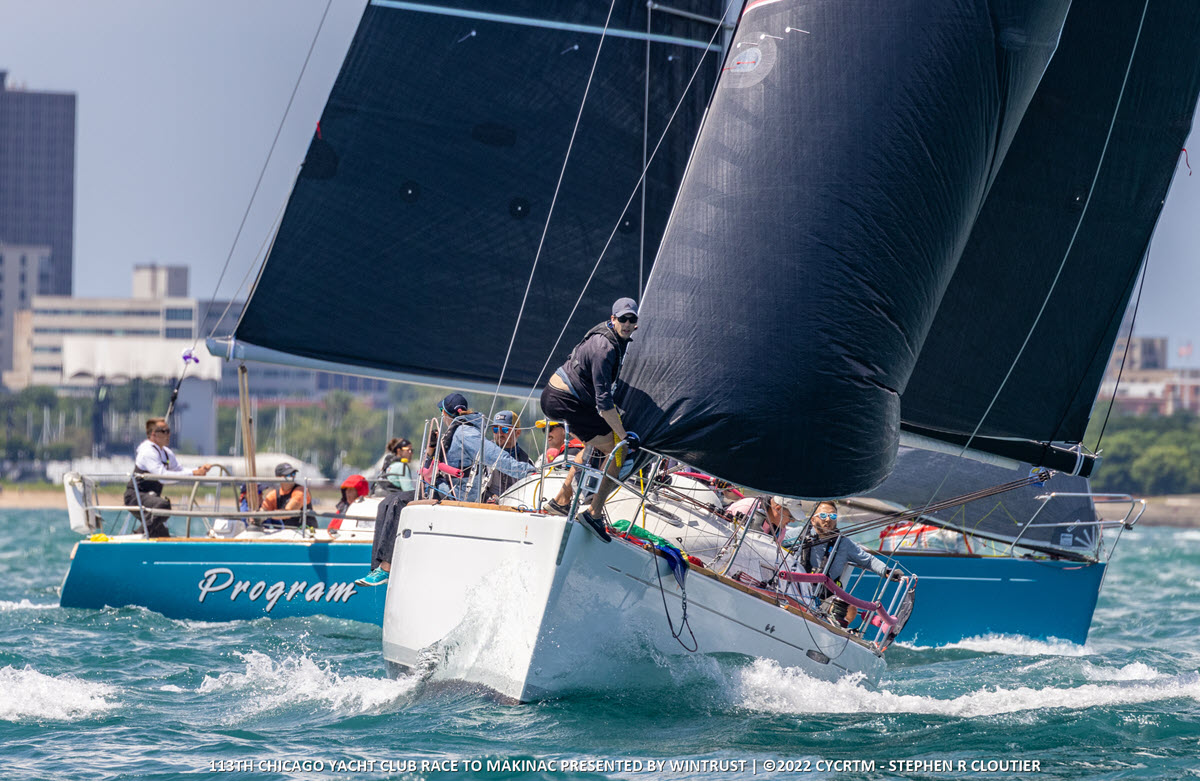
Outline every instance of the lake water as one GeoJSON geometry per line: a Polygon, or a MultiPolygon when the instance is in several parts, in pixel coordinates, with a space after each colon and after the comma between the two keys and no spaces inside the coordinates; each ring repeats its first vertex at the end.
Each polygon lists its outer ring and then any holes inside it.
{"type": "Polygon", "coordinates": [[[630,660],[632,685],[614,691],[513,708],[470,691],[429,690],[415,679],[388,680],[381,664],[379,627],[326,619],[209,623],[171,620],[136,607],[95,611],[58,608],[56,594],[76,539],[60,511],[0,511],[0,660],[0,778],[257,779],[499,778],[766,779],[1200,779],[1200,530],[1139,529],[1121,538],[1086,646],[991,636],[937,649],[899,646],[889,652],[889,669],[875,688],[850,680],[827,684],[762,660],[630,660]]]}

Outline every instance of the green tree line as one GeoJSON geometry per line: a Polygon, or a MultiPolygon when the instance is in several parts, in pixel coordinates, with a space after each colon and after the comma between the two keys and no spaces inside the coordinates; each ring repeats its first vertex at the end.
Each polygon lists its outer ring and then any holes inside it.
{"type": "MultiPolygon", "coordinates": [[[[280,406],[266,403],[257,406],[256,447],[259,453],[277,449],[317,464],[325,475],[334,476],[343,465],[365,470],[383,455],[388,435],[388,411],[392,411],[391,435],[419,442],[426,422],[438,414],[438,403],[452,389],[393,384],[385,402],[338,391],[331,392],[316,404],[300,407],[290,406],[282,414],[283,427],[279,432],[280,406]]],[[[0,450],[7,461],[62,460],[93,455],[96,396],[58,396],[52,387],[33,387],[15,393],[0,391],[0,450]]],[[[104,392],[109,413],[105,423],[110,454],[132,453],[144,437],[144,419],[166,414],[171,386],[137,380],[127,385],[107,387],[104,392]],[[115,432],[112,425],[114,411],[120,423],[115,432]]],[[[238,408],[221,406],[217,416],[217,451],[224,456],[242,454],[238,408]]],[[[490,394],[468,394],[474,408],[485,414],[492,408],[490,394]]],[[[541,412],[535,399],[521,415],[523,424],[528,428],[541,412]]],[[[521,410],[521,400],[501,397],[494,409],[521,410]]],[[[534,435],[530,432],[522,436],[522,446],[534,454],[534,435]]]]}

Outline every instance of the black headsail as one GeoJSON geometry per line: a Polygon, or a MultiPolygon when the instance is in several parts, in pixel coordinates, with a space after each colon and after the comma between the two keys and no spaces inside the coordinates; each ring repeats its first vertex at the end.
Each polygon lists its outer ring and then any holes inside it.
{"type": "MultiPolygon", "coordinates": [[[[321,118],[271,252],[234,336],[240,355],[263,356],[262,348],[378,374],[463,384],[496,384],[608,12],[609,3],[459,0],[415,3],[373,0],[368,6],[321,118]]],[[[647,8],[641,0],[617,0],[507,371],[506,388],[528,387],[536,381],[569,312],[615,226],[621,225],[554,359],[561,360],[577,335],[606,315],[613,299],[637,293],[642,224],[640,195],[625,209],[642,170],[644,136],[652,151],[680,98],[684,101],[648,171],[644,266],[648,272],[716,75],[721,41],[714,24],[647,8]],[[650,41],[648,114],[646,107],[646,40],[650,41]]],[[[674,4],[705,17],[720,17],[722,4],[714,0],[688,0],[674,4]]]]}
{"type": "Polygon", "coordinates": [[[868,0],[753,0],[746,5],[646,292],[641,329],[625,362],[627,422],[650,446],[736,482],[797,496],[835,496],[859,492],[884,480],[895,457],[901,413],[900,397],[1002,158],[1057,43],[1068,2],[904,0],[882,4],[868,0]]]}
{"type": "Polygon", "coordinates": [[[1061,42],[997,177],[901,399],[904,428],[960,444],[979,427],[971,447],[994,451],[1005,449],[1017,459],[1046,463],[1043,442],[1081,442],[1102,376],[1192,120],[1200,85],[1200,2],[1138,2],[1074,3],[1061,42]]]}
{"type": "Polygon", "coordinates": [[[1056,42],[1064,5],[1035,2],[802,3],[781,1],[749,3],[647,290],[641,333],[626,363],[628,423],[654,448],[750,486],[798,496],[834,496],[865,492],[885,478],[894,460],[900,428],[952,444],[1062,469],[1077,465],[1052,444],[1079,442],[1121,318],[1191,121],[1200,84],[1200,5],[1186,2],[1074,3],[1044,77],[1034,63],[1056,42]]]}

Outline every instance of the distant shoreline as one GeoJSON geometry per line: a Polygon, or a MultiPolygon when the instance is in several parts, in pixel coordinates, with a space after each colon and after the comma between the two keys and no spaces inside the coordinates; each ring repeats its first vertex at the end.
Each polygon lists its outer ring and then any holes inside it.
{"type": "MultiPolygon", "coordinates": [[[[1148,506],[1138,525],[1184,528],[1200,528],[1200,494],[1149,498],[1148,506]]],[[[24,489],[10,485],[0,490],[0,509],[66,510],[65,493],[60,489],[24,489]]],[[[317,507],[333,504],[333,499],[323,502],[322,492],[314,492],[317,507]]],[[[1114,503],[1110,512],[1116,511],[1114,503]]]]}

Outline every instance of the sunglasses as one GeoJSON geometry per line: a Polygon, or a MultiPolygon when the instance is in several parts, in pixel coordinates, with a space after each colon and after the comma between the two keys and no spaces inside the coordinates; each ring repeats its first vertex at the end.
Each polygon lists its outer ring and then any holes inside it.
{"type": "Polygon", "coordinates": [[[170,428],[164,428],[160,427],[153,430],[156,433],[165,433],[169,434],[171,432],[170,428]]]}
{"type": "Polygon", "coordinates": [[[493,426],[492,429],[493,432],[501,432],[506,434],[510,432],[512,427],[502,426],[493,426]]]}
{"type": "Polygon", "coordinates": [[[820,513],[816,516],[822,520],[828,520],[835,521],[839,518],[837,513],[820,513]]]}
{"type": "Polygon", "coordinates": [[[298,474],[294,472],[292,473],[281,477],[285,480],[294,482],[294,480],[298,474]]]}
{"type": "Polygon", "coordinates": [[[621,323],[631,323],[636,324],[638,321],[638,317],[635,315],[623,315],[619,317],[618,316],[617,321],[621,323]]]}

